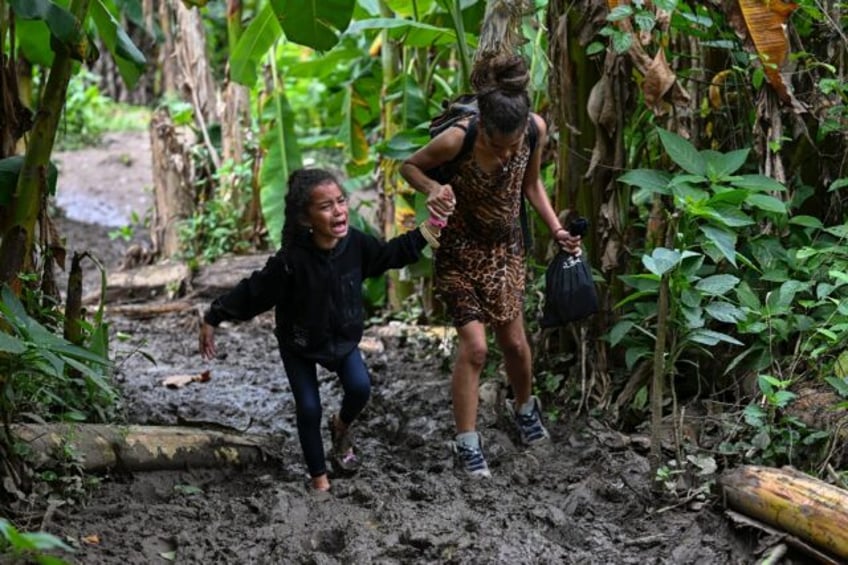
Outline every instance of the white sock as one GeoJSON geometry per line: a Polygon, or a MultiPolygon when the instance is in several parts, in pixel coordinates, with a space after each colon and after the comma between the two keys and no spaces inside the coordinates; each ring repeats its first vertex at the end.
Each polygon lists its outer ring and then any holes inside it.
{"type": "Polygon", "coordinates": [[[475,431],[470,431],[457,434],[456,439],[457,444],[464,447],[474,449],[479,449],[480,445],[480,441],[478,433],[475,431]]]}
{"type": "Polygon", "coordinates": [[[535,407],[535,399],[531,396],[524,404],[519,407],[519,414],[525,416],[531,414],[535,407]]]}

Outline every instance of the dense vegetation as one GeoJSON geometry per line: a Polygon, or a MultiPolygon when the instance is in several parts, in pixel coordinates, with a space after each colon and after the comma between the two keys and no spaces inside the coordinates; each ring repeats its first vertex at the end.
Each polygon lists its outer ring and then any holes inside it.
{"type": "MultiPolygon", "coordinates": [[[[313,162],[342,169],[349,190],[375,190],[380,197],[355,218],[361,227],[389,236],[413,224],[424,204],[400,179],[398,163],[427,140],[427,123],[444,101],[468,89],[468,73],[485,23],[500,22],[503,35],[516,33],[532,71],[532,100],[552,129],[544,176],[557,208],[589,217],[592,228],[585,242],[603,304],[602,313],[582,325],[543,336],[538,387],[558,402],[595,411],[626,430],[652,416],[655,429],[664,418],[677,422],[683,414],[707,414],[712,450],[696,450],[680,440],[675,461],[654,460],[658,476],[747,461],[778,465],[786,463],[846,483],[846,456],[840,414],[848,404],[848,222],[845,214],[848,95],[845,4],[834,0],[708,2],[619,0],[507,2],[475,0],[192,1],[173,5],[135,0],[0,0],[0,37],[4,55],[0,87],[0,259],[3,287],[0,342],[1,472],[23,488],[30,482],[8,427],[25,412],[50,420],[111,421],[116,394],[109,383],[107,330],[101,316],[82,321],[73,304],[61,305],[50,272],[64,252],[39,226],[48,224],[47,197],[56,190],[50,155],[58,135],[68,144],[94,141],[103,124],[98,105],[115,103],[101,95],[119,83],[143,92],[149,106],[164,112],[175,126],[193,130],[194,210],[182,223],[180,256],[196,265],[253,246],[268,249],[278,244],[287,171],[313,162]],[[205,61],[190,72],[171,63],[190,38],[198,38],[205,61]],[[798,400],[812,389],[832,417],[810,420],[798,400]],[[109,59],[94,78],[82,65],[109,59]],[[189,14],[203,24],[189,34],[189,14]],[[485,15],[507,5],[500,20],[485,15]]],[[[428,262],[406,276],[366,288],[371,303],[394,316],[439,320],[429,296],[428,262]]],[[[528,302],[528,320],[537,319],[549,235],[537,230],[531,266],[534,292],[528,302]]]]}

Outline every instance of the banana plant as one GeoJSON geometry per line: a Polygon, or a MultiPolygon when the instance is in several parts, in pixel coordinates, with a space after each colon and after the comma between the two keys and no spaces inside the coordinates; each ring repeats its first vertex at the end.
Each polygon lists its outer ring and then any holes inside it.
{"type": "Polygon", "coordinates": [[[63,3],[51,0],[9,0],[9,6],[15,20],[23,23],[33,37],[27,36],[20,48],[27,54],[50,64],[50,72],[30,135],[26,152],[18,167],[16,162],[0,161],[6,172],[4,185],[0,185],[0,200],[7,202],[9,212],[0,228],[2,239],[0,246],[0,281],[19,289],[18,273],[34,270],[35,225],[39,218],[45,218],[44,206],[48,195],[55,191],[55,181],[49,183],[50,159],[70,77],[78,62],[92,63],[99,55],[91,32],[95,31],[116,61],[124,79],[130,85],[134,84],[145,64],[145,59],[117,22],[115,6],[111,0],[71,0],[66,9],[63,3]],[[48,37],[52,55],[30,40],[48,37]]]}

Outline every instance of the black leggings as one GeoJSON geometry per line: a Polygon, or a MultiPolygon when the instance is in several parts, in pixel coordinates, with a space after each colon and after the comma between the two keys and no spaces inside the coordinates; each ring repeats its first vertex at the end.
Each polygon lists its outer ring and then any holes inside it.
{"type": "MultiPolygon", "coordinates": [[[[281,356],[296,405],[296,417],[299,439],[303,450],[310,476],[315,477],[327,473],[321,430],[322,412],[316,362],[291,353],[282,352],[281,356]]],[[[358,348],[354,348],[351,352],[341,359],[333,363],[321,364],[327,369],[337,373],[343,389],[340,417],[345,424],[351,424],[364,408],[370,397],[370,376],[358,348]]]]}

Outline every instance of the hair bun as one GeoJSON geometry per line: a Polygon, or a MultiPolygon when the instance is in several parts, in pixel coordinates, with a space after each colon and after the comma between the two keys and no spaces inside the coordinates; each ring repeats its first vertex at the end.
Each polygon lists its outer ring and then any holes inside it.
{"type": "Polygon", "coordinates": [[[480,61],[476,64],[471,76],[471,83],[475,91],[482,94],[497,90],[509,95],[525,93],[530,77],[524,58],[517,55],[497,55],[486,60],[480,61]]]}

